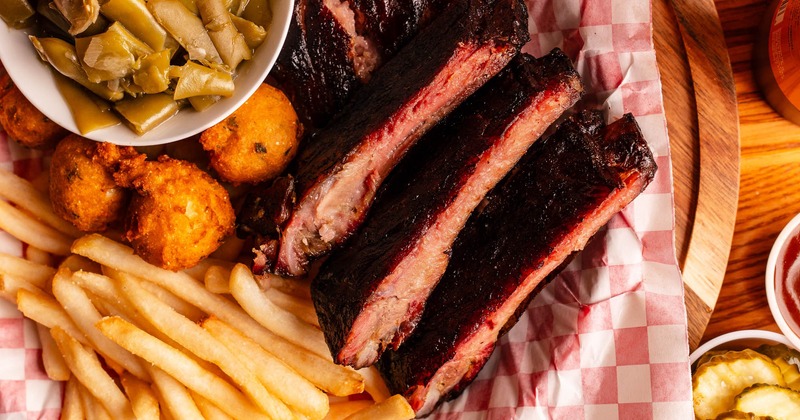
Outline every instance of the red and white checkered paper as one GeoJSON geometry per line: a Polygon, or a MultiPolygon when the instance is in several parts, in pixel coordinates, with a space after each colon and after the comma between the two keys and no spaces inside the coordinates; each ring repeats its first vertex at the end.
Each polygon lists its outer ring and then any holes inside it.
{"type": "MultiPolygon", "coordinates": [[[[503,339],[479,376],[460,397],[442,406],[434,416],[440,419],[662,419],[666,420],[692,418],[687,326],[682,283],[674,252],[674,221],[671,164],[659,75],[652,39],[651,8],[649,2],[634,0],[527,0],[532,39],[524,50],[538,57],[560,46],[576,63],[589,92],[587,101],[605,110],[610,122],[631,111],[640,125],[660,166],[655,179],[648,189],[604,228],[545,291],[535,299],[517,325],[503,339]]],[[[46,379],[41,366],[39,345],[35,328],[9,304],[0,300],[0,419],[57,418],[61,401],[61,386],[46,379]]],[[[0,131],[0,166],[27,177],[35,177],[42,167],[40,156],[9,143],[0,131]]],[[[22,256],[24,246],[0,231],[0,251],[22,256]]]]}

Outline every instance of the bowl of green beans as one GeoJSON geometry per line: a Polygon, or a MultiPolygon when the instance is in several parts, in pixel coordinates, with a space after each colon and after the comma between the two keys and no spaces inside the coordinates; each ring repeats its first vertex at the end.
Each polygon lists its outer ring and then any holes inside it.
{"type": "Polygon", "coordinates": [[[191,137],[227,117],[245,101],[265,79],[280,53],[291,20],[293,5],[290,0],[99,0],[1,0],[0,12],[0,60],[11,78],[30,102],[46,116],[68,130],[94,140],[137,146],[163,144],[191,137]]]}

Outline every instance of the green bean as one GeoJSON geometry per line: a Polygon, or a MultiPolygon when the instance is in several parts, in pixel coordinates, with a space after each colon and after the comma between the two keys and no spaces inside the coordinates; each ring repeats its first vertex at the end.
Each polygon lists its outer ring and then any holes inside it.
{"type": "MultiPolygon", "coordinates": [[[[47,20],[37,22],[45,28],[45,33],[50,33],[64,39],[68,39],[73,37],[69,33],[70,24],[55,7],[54,3],[42,0],[37,3],[36,12],[47,20]],[[50,25],[46,28],[44,25],[50,25]]],[[[97,20],[78,36],[91,36],[105,31],[110,23],[102,16],[98,16],[97,20]]]]}
{"type": "Polygon", "coordinates": [[[96,96],[89,94],[82,88],[71,80],[63,76],[56,74],[56,84],[61,94],[64,98],[73,116],[77,127],[81,134],[85,134],[92,131],[120,124],[120,120],[112,110],[110,105],[96,96]]]}
{"type": "Polygon", "coordinates": [[[221,99],[221,97],[216,95],[209,95],[205,96],[194,96],[187,99],[195,111],[203,111],[221,99]]]}
{"type": "Polygon", "coordinates": [[[232,95],[234,90],[234,85],[232,77],[229,73],[217,70],[191,62],[189,62],[180,67],[180,76],[176,85],[174,95],[174,99],[182,99],[196,96],[217,95],[228,97],[232,95]]]}
{"type": "Polygon", "coordinates": [[[261,45],[267,36],[267,32],[265,28],[250,21],[232,14],[230,14],[231,19],[237,29],[243,36],[248,46],[252,49],[254,49],[261,45]]]}
{"type": "Polygon", "coordinates": [[[31,5],[25,0],[2,0],[0,3],[0,17],[11,27],[19,29],[29,26],[32,22],[32,18],[35,13],[31,5]]]}
{"type": "Polygon", "coordinates": [[[180,0],[183,5],[195,15],[199,15],[199,13],[195,0],[180,0]]]}
{"type": "Polygon", "coordinates": [[[115,109],[125,120],[126,124],[132,128],[138,134],[142,134],[152,129],[173,116],[179,111],[180,107],[178,103],[169,94],[159,93],[161,94],[144,95],[137,98],[124,99],[115,103],[115,109]]]}
{"type": "Polygon", "coordinates": [[[247,5],[249,0],[224,0],[225,7],[232,15],[238,16],[242,14],[247,5]]]}
{"type": "Polygon", "coordinates": [[[99,83],[128,76],[133,72],[135,62],[140,58],[154,52],[151,48],[133,35],[119,22],[114,22],[105,33],[92,36],[75,39],[75,47],[84,69],[90,81],[99,83]]]}
{"type": "Polygon", "coordinates": [[[143,93],[150,94],[164,92],[169,86],[168,72],[170,67],[170,53],[167,49],[154,53],[142,58],[139,63],[138,69],[134,72],[132,77],[134,84],[140,88],[143,93]]]}
{"type": "Polygon", "coordinates": [[[250,59],[252,54],[242,34],[239,33],[231,20],[229,13],[222,1],[223,0],[196,0],[201,17],[209,36],[217,49],[223,62],[232,70],[237,68],[241,61],[250,59]]]}
{"type": "Polygon", "coordinates": [[[79,61],[74,47],[70,44],[58,38],[38,38],[30,35],[30,39],[42,59],[50,63],[58,72],[80,84],[101,97],[108,100],[116,101],[122,98],[123,92],[110,89],[106,84],[94,83],[89,80],[79,61]]]}
{"type": "Polygon", "coordinates": [[[249,0],[249,1],[240,17],[242,17],[256,24],[265,28],[269,28],[270,23],[272,19],[272,13],[269,0],[249,0]]]}
{"type": "Polygon", "coordinates": [[[66,19],[70,23],[69,34],[74,35],[80,34],[90,27],[98,19],[100,8],[98,0],[54,0],[53,2],[58,10],[66,19]]]}
{"type": "Polygon", "coordinates": [[[160,26],[154,17],[147,8],[144,2],[140,0],[106,0],[101,6],[100,11],[103,15],[114,21],[121,23],[132,33],[148,45],[155,51],[165,50],[166,30],[160,26]]]}
{"type": "Polygon", "coordinates": [[[182,4],[180,0],[150,0],[146,5],[156,19],[184,48],[188,53],[190,59],[210,63],[221,64],[222,60],[200,19],[182,4]]]}

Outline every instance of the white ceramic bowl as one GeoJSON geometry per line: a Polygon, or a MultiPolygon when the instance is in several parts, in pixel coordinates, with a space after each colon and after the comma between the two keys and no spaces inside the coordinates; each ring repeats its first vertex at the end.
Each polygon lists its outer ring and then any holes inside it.
{"type": "Polygon", "coordinates": [[[792,320],[782,295],[778,290],[776,282],[776,269],[783,266],[783,260],[786,249],[790,240],[800,233],[800,213],[785,226],[778,236],[774,243],[768,258],[765,275],[765,286],[768,303],[773,317],[782,332],[795,348],[800,348],[800,328],[794,320],[792,320]]]}
{"type": "MultiPolygon", "coordinates": [[[[273,20],[266,40],[255,52],[254,57],[240,66],[237,72],[234,95],[220,101],[202,112],[185,109],[158,127],[140,136],[122,124],[84,134],[87,138],[99,141],[106,141],[122,145],[144,146],[168,143],[192,136],[224,119],[242,104],[257,88],[274,65],[287,34],[292,14],[293,0],[272,0],[273,20]]],[[[10,29],[4,21],[0,18],[0,59],[12,79],[28,99],[49,118],[74,133],[79,133],[69,108],[59,93],[49,66],[41,60],[27,37],[29,31],[10,29]]]]}
{"type": "Polygon", "coordinates": [[[716,350],[741,350],[746,348],[755,349],[764,344],[774,345],[779,343],[796,348],[786,337],[778,333],[762,330],[742,330],[725,334],[708,341],[696,349],[690,356],[690,364],[692,365],[704,354],[709,351],[716,350]]]}

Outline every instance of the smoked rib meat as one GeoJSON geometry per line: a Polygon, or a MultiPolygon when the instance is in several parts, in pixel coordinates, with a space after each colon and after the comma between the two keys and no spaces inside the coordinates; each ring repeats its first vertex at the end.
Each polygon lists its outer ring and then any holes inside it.
{"type": "Polygon", "coordinates": [[[359,88],[369,80],[373,71],[391,58],[430,21],[441,13],[451,0],[297,0],[285,43],[271,75],[290,98],[299,116],[308,129],[325,126],[359,88]]]}
{"type": "Polygon", "coordinates": [[[429,413],[442,401],[455,396],[474,379],[492,352],[499,336],[514,324],[523,305],[549,281],[574,253],[582,249],[594,233],[638,195],[654,177],[656,166],[652,155],[633,117],[628,114],[604,129],[597,115],[582,113],[564,123],[555,134],[534,144],[512,173],[487,195],[485,206],[471,217],[453,245],[451,260],[443,277],[427,301],[426,309],[413,334],[396,350],[387,350],[377,364],[392,392],[403,394],[419,416],[429,413]]]}
{"type": "Polygon", "coordinates": [[[433,125],[508,64],[528,38],[526,8],[520,0],[456,0],[433,22],[422,31],[372,76],[372,81],[358,91],[347,109],[330,124],[306,141],[297,158],[297,203],[281,234],[276,270],[280,274],[298,276],[306,272],[309,261],[324,254],[347,238],[359,225],[370,207],[378,188],[409,147],[433,125]]]}
{"type": "Polygon", "coordinates": [[[336,362],[359,368],[373,364],[388,345],[398,346],[418,321],[426,299],[445,269],[453,240],[481,199],[516,163],[532,144],[556,119],[579,99],[583,91],[579,76],[561,50],[556,50],[538,60],[526,54],[519,55],[502,71],[423,137],[388,178],[362,227],[343,248],[334,252],[321,268],[312,285],[312,294],[322,328],[336,362]]]}

